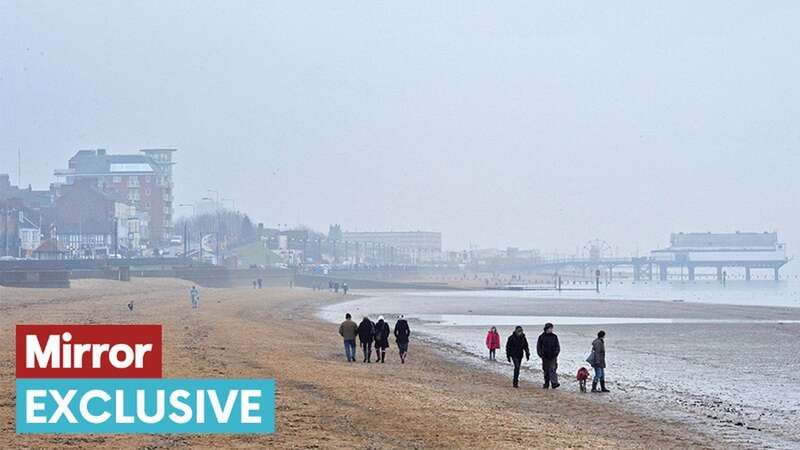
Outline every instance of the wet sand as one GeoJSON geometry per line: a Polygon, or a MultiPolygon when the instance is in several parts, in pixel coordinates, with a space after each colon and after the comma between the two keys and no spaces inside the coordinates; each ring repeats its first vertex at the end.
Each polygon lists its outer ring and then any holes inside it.
{"type": "MultiPolygon", "coordinates": [[[[608,367],[606,377],[613,392],[602,399],[620,408],[662,419],[677,419],[694,429],[709,434],[725,444],[759,448],[797,448],[800,443],[800,433],[796,425],[800,401],[796,388],[800,360],[797,356],[796,344],[800,338],[800,308],[602,299],[571,299],[568,292],[561,298],[545,298],[493,291],[471,292],[375,292],[361,299],[326,306],[320,316],[335,322],[346,310],[358,317],[384,315],[392,325],[399,313],[405,314],[418,338],[438,347],[450,347],[462,364],[507,375],[510,370],[504,359],[494,363],[487,361],[484,337],[489,326],[497,326],[503,341],[517,325],[523,325],[532,346],[546,321],[554,323],[562,345],[558,370],[565,392],[577,396],[574,375],[578,368],[587,365],[584,360],[598,329],[605,329],[608,367]]],[[[523,368],[523,377],[533,382],[541,382],[542,376],[538,361],[523,368]]]]}
{"type": "Polygon", "coordinates": [[[715,447],[713,438],[690,431],[677,421],[653,419],[628,412],[609,402],[590,400],[565,392],[543,391],[526,382],[519,390],[510,389],[510,377],[459,365],[435,349],[412,346],[409,364],[401,365],[393,346],[384,364],[345,363],[336,325],[316,319],[316,308],[342,298],[306,289],[201,289],[201,308],[195,312],[189,307],[188,282],[165,279],[138,279],[128,283],[92,280],[75,281],[72,289],[49,290],[0,288],[0,399],[0,440],[9,448],[465,448],[666,448],[715,447]],[[15,435],[14,430],[14,325],[20,323],[161,323],[164,327],[164,377],[256,377],[277,379],[275,435],[208,436],[198,435],[15,435]],[[135,300],[135,312],[128,312],[126,303],[135,300]]]}

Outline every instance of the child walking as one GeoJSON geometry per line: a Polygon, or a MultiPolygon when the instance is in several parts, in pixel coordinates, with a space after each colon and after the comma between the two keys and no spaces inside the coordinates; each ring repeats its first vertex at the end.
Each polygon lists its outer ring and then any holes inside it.
{"type": "Polygon", "coordinates": [[[495,357],[496,350],[500,348],[500,337],[497,331],[496,327],[493,326],[488,332],[486,338],[486,345],[489,351],[489,360],[496,360],[496,355],[495,357]]]}

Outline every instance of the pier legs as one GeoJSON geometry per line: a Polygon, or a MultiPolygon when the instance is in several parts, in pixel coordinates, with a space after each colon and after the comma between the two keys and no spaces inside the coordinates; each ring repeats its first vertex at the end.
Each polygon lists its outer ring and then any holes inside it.
{"type": "Polygon", "coordinates": [[[667,281],[668,269],[667,265],[663,264],[662,264],[660,265],[659,266],[659,277],[660,281],[667,281]]]}
{"type": "Polygon", "coordinates": [[[747,282],[751,281],[751,271],[750,267],[745,267],[745,278],[747,282]]]}
{"type": "Polygon", "coordinates": [[[688,277],[689,281],[695,281],[695,267],[693,266],[687,266],[688,272],[688,277]]]}
{"type": "Polygon", "coordinates": [[[719,265],[716,269],[716,277],[719,282],[722,282],[722,267],[720,266],[719,265]]]}
{"type": "Polygon", "coordinates": [[[779,275],[779,268],[775,267],[774,270],[774,279],[775,281],[779,281],[780,280],[779,275]]]}

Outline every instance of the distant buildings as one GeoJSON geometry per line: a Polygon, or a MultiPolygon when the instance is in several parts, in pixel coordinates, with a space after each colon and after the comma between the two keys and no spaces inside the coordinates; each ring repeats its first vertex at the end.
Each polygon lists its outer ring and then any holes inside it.
{"type": "Polygon", "coordinates": [[[53,206],[45,212],[46,222],[51,225],[50,237],[55,239],[59,249],[65,252],[69,257],[80,258],[90,258],[120,253],[127,254],[140,246],[139,221],[135,207],[113,195],[98,188],[94,180],[88,179],[78,179],[71,184],[62,186],[53,206]]]}
{"type": "Polygon", "coordinates": [[[688,278],[694,281],[696,268],[716,268],[718,278],[722,279],[724,269],[728,267],[743,267],[745,271],[745,278],[750,281],[752,268],[773,269],[775,280],[779,279],[779,270],[787,261],[785,244],[778,242],[777,232],[737,232],[733,233],[672,233],[669,248],[651,251],[652,262],[658,266],[661,279],[666,280],[669,267],[686,267],[688,271],[688,278]]]}
{"type": "Polygon", "coordinates": [[[415,263],[436,261],[442,259],[442,252],[441,233],[429,231],[400,231],[362,232],[340,231],[340,240],[345,243],[369,246],[377,246],[384,249],[388,249],[391,253],[390,257],[397,262],[403,261],[411,263],[415,263]]]}
{"type": "Polygon", "coordinates": [[[58,181],[51,185],[49,190],[41,191],[11,185],[9,175],[0,173],[0,256],[20,258],[85,258],[104,257],[111,254],[130,255],[140,254],[148,248],[157,248],[168,243],[172,235],[173,201],[172,156],[175,149],[145,149],[136,154],[112,155],[102,149],[78,151],[68,162],[67,168],[55,172],[58,181]]]}
{"type": "Polygon", "coordinates": [[[69,160],[68,168],[54,171],[60,182],[58,191],[80,180],[91,180],[95,182],[99,191],[110,194],[118,202],[127,204],[135,208],[142,243],[154,247],[168,243],[172,235],[172,222],[174,213],[172,167],[174,163],[171,158],[176,149],[142,149],[140,154],[111,155],[103,149],[95,150],[80,150],[69,160]]]}

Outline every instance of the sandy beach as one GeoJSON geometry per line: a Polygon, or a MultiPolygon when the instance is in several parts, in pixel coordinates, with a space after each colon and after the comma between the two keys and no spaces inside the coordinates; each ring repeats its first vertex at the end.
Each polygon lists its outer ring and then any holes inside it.
{"type": "Polygon", "coordinates": [[[187,295],[188,282],[166,279],[138,279],[129,283],[93,280],[75,281],[72,288],[48,290],[0,288],[2,379],[0,387],[4,400],[0,406],[3,445],[12,448],[205,448],[218,447],[249,448],[605,448],[661,448],[714,447],[713,439],[689,431],[678,422],[642,417],[601,402],[589,401],[568,393],[542,391],[527,383],[519,390],[511,390],[506,376],[462,366],[444,358],[437,349],[414,347],[409,364],[400,366],[395,349],[391,349],[385,365],[345,363],[336,326],[316,318],[315,309],[342,298],[308,289],[201,289],[201,309],[192,312],[187,295]],[[14,325],[20,323],[162,323],[164,328],[164,376],[222,378],[247,377],[273,378],[277,381],[276,408],[276,434],[263,436],[143,435],[105,435],[89,436],[17,435],[14,431],[14,325]],[[130,313],[125,305],[134,299],[136,309],[130,313]]]}

